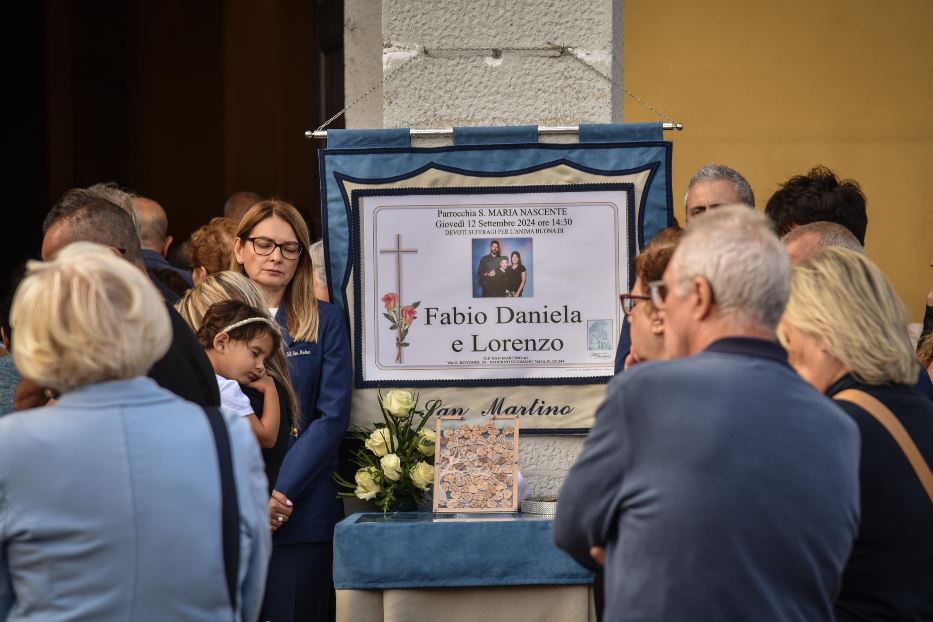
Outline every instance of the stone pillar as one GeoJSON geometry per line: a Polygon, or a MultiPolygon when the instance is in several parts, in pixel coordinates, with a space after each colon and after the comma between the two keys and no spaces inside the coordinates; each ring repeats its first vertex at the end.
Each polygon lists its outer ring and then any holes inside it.
{"type": "Polygon", "coordinates": [[[622,2],[609,0],[382,0],[384,74],[388,75],[415,54],[421,55],[385,82],[384,127],[443,127],[471,125],[504,125],[527,124],[552,125],[622,121],[621,60],[622,26],[622,2]],[[602,76],[612,77],[616,87],[602,76]]]}
{"type": "Polygon", "coordinates": [[[378,85],[383,75],[382,60],[383,48],[382,25],[382,7],[379,0],[344,0],[344,67],[345,105],[349,105],[365,93],[370,92],[367,96],[351,107],[345,114],[346,128],[382,128],[383,108],[382,88],[378,85]]]}
{"type": "MultiPolygon", "coordinates": [[[[347,127],[442,127],[484,125],[565,125],[622,122],[622,0],[382,0],[381,6],[374,0],[347,0],[345,6],[345,38],[346,94],[347,104],[384,78],[385,83],[347,113],[347,127]],[[375,71],[370,53],[376,38],[372,21],[381,9],[381,72],[375,71]],[[376,107],[381,106],[381,124],[374,120],[376,107]]],[[[522,472],[536,494],[556,494],[566,472],[583,446],[582,436],[524,436],[521,440],[520,459],[522,472]]]]}

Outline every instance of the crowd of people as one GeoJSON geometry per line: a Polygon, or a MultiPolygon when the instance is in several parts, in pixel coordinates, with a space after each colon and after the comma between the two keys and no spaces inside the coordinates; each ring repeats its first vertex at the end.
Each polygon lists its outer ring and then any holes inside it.
{"type": "Polygon", "coordinates": [[[561,487],[554,541],[582,564],[598,571],[597,601],[604,619],[687,620],[933,620],[933,402],[929,370],[933,348],[930,297],[918,351],[909,338],[907,312],[883,272],[865,255],[866,200],[857,183],[841,180],[823,166],[789,179],[768,201],[764,217],[755,211],[751,187],[735,169],[708,164],[691,180],[685,199],[686,227],[663,230],[635,259],[635,287],[620,300],[627,319],[620,341],[616,372],[581,455],[561,487]]]}
{"type": "MultiPolygon", "coordinates": [[[[333,476],[349,420],[352,369],[347,326],[328,298],[323,250],[293,205],[242,191],[183,244],[173,245],[164,208],[109,183],[69,190],[52,206],[43,225],[42,261],[33,261],[0,307],[0,335],[10,356],[0,357],[0,407],[0,435],[0,619],[333,620],[332,535],[344,512],[333,476]]],[[[687,185],[684,223],[657,234],[634,260],[634,287],[620,298],[625,320],[617,351],[617,369],[583,451],[561,488],[554,542],[599,575],[599,608],[604,619],[779,619],[933,619],[933,382],[933,291],[918,349],[907,336],[907,313],[884,274],[864,253],[868,211],[859,186],[820,166],[785,182],[759,215],[749,182],[729,166],[705,165],[687,185]]],[[[519,250],[506,254],[494,239],[475,272],[483,296],[522,296],[529,279],[519,250]]]]}
{"type": "Polygon", "coordinates": [[[327,302],[320,245],[312,245],[305,220],[291,204],[239,192],[227,202],[225,215],[213,219],[184,243],[187,268],[172,264],[166,212],[156,201],[132,194],[110,183],[66,191],[43,222],[42,261],[31,261],[14,295],[6,297],[2,336],[11,356],[1,358],[4,412],[21,411],[0,420],[0,619],[333,620],[335,607],[332,574],[332,534],[344,511],[334,480],[338,450],[348,428],[351,379],[349,337],[341,314],[327,302]]]}

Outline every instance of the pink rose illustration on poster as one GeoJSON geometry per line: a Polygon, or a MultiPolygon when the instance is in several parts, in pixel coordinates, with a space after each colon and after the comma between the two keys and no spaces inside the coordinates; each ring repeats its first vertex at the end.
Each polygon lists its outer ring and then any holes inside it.
{"type": "Polygon", "coordinates": [[[420,304],[420,300],[409,305],[401,306],[398,293],[390,292],[383,295],[381,299],[385,308],[384,316],[390,323],[389,329],[396,332],[396,345],[397,351],[395,362],[400,362],[401,358],[402,348],[410,345],[406,340],[409,330],[414,321],[417,317],[417,308],[420,304]]]}

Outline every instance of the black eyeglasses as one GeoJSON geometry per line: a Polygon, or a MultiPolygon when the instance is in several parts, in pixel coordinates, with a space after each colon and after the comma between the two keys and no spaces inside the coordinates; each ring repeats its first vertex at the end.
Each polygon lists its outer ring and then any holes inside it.
{"type": "Polygon", "coordinates": [[[252,243],[253,249],[256,254],[262,256],[267,256],[273,254],[276,248],[280,249],[281,254],[284,259],[293,260],[297,259],[300,255],[302,250],[301,244],[297,242],[286,242],[280,244],[269,238],[263,237],[250,237],[245,239],[252,243]]]}
{"type": "Polygon", "coordinates": [[[620,302],[624,313],[627,317],[631,315],[638,301],[650,301],[652,297],[643,295],[623,294],[620,297],[620,302]]]}

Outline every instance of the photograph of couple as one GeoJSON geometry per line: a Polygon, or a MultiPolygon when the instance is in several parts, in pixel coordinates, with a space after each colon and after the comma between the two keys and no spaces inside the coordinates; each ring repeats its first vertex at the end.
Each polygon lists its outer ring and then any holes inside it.
{"type": "MultiPolygon", "coordinates": [[[[531,265],[530,259],[532,238],[499,239],[488,240],[488,253],[479,257],[473,283],[474,297],[528,297],[532,295],[530,273],[527,266],[531,265]],[[527,263],[523,262],[523,252],[527,263]]],[[[474,261],[485,250],[487,239],[473,239],[473,253],[474,261]]]]}

